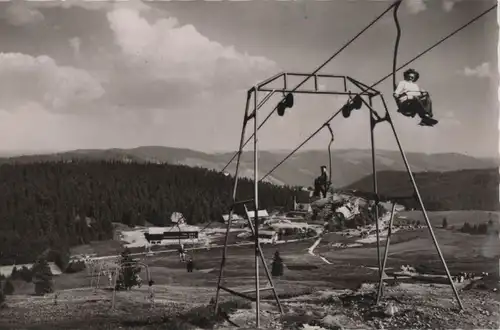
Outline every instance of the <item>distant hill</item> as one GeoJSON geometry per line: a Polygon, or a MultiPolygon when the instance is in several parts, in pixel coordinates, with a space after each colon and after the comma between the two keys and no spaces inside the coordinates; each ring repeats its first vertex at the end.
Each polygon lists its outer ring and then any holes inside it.
{"type": "MultiPolygon", "coordinates": [[[[59,153],[40,155],[31,155],[0,159],[1,162],[31,163],[37,161],[68,161],[73,159],[88,160],[118,160],[128,162],[137,162],[166,163],[208,168],[220,171],[232,157],[234,153],[207,153],[186,149],[156,146],[145,146],[131,149],[79,150],[59,153]]],[[[328,150],[308,150],[296,153],[268,177],[268,181],[277,184],[311,186],[314,179],[318,174],[320,165],[329,165],[328,150]]],[[[406,153],[413,172],[431,171],[435,172],[452,171],[467,169],[486,169],[498,166],[498,161],[494,159],[488,159],[476,158],[465,155],[453,153],[436,154],[406,153]]],[[[332,150],[332,181],[335,186],[345,186],[357,181],[371,173],[372,169],[370,150],[349,149],[349,150],[332,150]]],[[[396,151],[377,150],[377,171],[398,171],[405,170],[400,154],[396,151]]],[[[269,171],[287,155],[287,151],[260,151],[259,156],[259,168],[261,177],[269,171]]],[[[253,155],[251,151],[242,153],[241,174],[247,177],[253,177],[253,155]]],[[[227,168],[230,173],[234,173],[235,160],[232,165],[227,168]]]]}
{"type": "MultiPolygon", "coordinates": [[[[443,211],[450,210],[477,210],[494,211],[499,210],[499,190],[500,176],[497,168],[491,169],[467,170],[444,172],[432,172],[414,173],[415,179],[426,208],[430,211],[435,210],[443,211]]],[[[407,173],[400,171],[386,171],[378,173],[378,186],[379,194],[385,196],[412,196],[414,191],[407,173]]],[[[372,177],[368,176],[344,188],[369,192],[373,191],[372,177]]],[[[408,208],[420,209],[419,204],[414,198],[400,203],[408,208]]]]}

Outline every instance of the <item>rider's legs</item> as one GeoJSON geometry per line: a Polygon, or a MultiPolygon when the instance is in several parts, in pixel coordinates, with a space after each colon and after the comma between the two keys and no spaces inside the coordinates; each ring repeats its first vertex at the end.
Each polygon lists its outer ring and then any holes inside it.
{"type": "Polygon", "coordinates": [[[432,116],[428,112],[429,107],[426,107],[426,100],[423,100],[419,98],[412,98],[412,99],[405,101],[403,105],[406,112],[413,114],[410,116],[413,117],[417,115],[422,119],[428,118],[432,116]]]}
{"type": "Polygon", "coordinates": [[[418,98],[417,99],[420,104],[421,107],[424,111],[424,115],[428,116],[432,118],[433,117],[432,102],[428,94],[424,94],[418,98]]]}
{"type": "Polygon", "coordinates": [[[317,177],[314,182],[314,188],[313,197],[321,197],[321,185],[317,177]]]}
{"type": "Polygon", "coordinates": [[[326,186],[322,185],[321,185],[319,189],[320,191],[320,197],[322,198],[326,198],[327,194],[327,191],[326,186]]]}

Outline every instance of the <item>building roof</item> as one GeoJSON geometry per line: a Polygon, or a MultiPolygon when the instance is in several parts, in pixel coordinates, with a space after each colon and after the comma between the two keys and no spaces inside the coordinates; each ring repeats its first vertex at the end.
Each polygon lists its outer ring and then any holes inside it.
{"type": "Polygon", "coordinates": [[[308,223],[306,222],[292,222],[288,223],[274,223],[269,225],[275,229],[288,228],[306,228],[310,227],[308,223]]]}
{"type": "Polygon", "coordinates": [[[165,232],[165,228],[163,227],[149,227],[148,229],[148,233],[151,234],[163,234],[165,232]]]}
{"type": "MultiPolygon", "coordinates": [[[[258,212],[258,216],[261,217],[269,217],[269,215],[267,211],[268,210],[259,210],[258,212]]],[[[255,211],[249,211],[248,214],[248,215],[252,220],[255,216],[255,211]]]]}
{"type": "Polygon", "coordinates": [[[164,235],[163,233],[159,233],[153,234],[145,233],[144,235],[147,241],[155,240],[162,240],[164,239],[164,235]]]}
{"type": "MultiPolygon", "coordinates": [[[[235,220],[244,220],[244,218],[236,214],[233,214],[232,217],[233,222],[235,220]]],[[[226,215],[222,215],[223,219],[225,222],[229,221],[229,214],[224,214],[226,215]]]]}

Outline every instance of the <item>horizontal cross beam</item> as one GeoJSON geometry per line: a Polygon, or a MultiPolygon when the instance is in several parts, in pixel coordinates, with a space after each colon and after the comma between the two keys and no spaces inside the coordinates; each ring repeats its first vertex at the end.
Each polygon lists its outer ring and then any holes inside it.
{"type": "Polygon", "coordinates": [[[315,94],[340,95],[352,95],[354,94],[367,95],[371,97],[378,95],[378,91],[355,79],[349,76],[334,74],[316,74],[292,72],[281,72],[259,83],[253,88],[249,92],[253,91],[290,93],[315,94]],[[314,84],[314,90],[308,90],[298,89],[290,85],[289,77],[300,77],[310,79],[311,77],[314,84]],[[342,83],[340,90],[332,91],[325,91],[319,90],[319,79],[334,80],[340,80],[342,83]],[[270,87],[269,84],[278,80],[279,80],[281,85],[278,89],[270,87]],[[349,82],[354,88],[353,92],[348,87],[349,82]]]}
{"type": "MultiPolygon", "coordinates": [[[[332,91],[312,90],[299,90],[285,89],[281,89],[261,87],[262,88],[258,88],[258,91],[267,92],[272,92],[272,91],[284,93],[293,93],[291,92],[298,94],[315,94],[336,95],[343,95],[352,96],[357,94],[358,93],[353,92],[332,91]]],[[[372,96],[373,94],[374,93],[365,92],[361,92],[363,93],[359,93],[361,95],[372,96]]]]}

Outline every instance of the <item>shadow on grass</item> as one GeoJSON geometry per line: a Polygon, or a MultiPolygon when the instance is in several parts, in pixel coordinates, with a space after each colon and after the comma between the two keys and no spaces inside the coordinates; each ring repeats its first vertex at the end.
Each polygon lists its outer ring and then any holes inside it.
{"type": "Polygon", "coordinates": [[[154,319],[140,320],[128,320],[121,322],[122,326],[127,327],[156,326],[160,329],[179,330],[189,330],[197,328],[208,329],[212,329],[217,325],[229,319],[228,315],[239,309],[250,309],[251,305],[249,302],[241,300],[233,300],[225,302],[219,304],[219,313],[215,314],[214,311],[214,306],[212,301],[208,305],[196,307],[186,312],[180,313],[176,315],[167,316],[165,315],[155,320],[154,319]]]}
{"type": "MultiPolygon", "coordinates": [[[[286,292],[278,293],[278,297],[280,300],[284,299],[288,299],[302,296],[311,294],[316,291],[316,289],[312,287],[310,288],[299,290],[294,290],[286,292]]],[[[261,299],[266,300],[274,300],[275,298],[273,293],[267,293],[261,295],[261,299]]]]}
{"type": "MultiPolygon", "coordinates": [[[[304,313],[294,313],[292,314],[286,314],[281,317],[281,322],[285,329],[294,330],[300,330],[304,329],[304,325],[324,327],[315,315],[312,315],[304,313]]],[[[337,327],[332,329],[341,329],[337,327]]]]}

